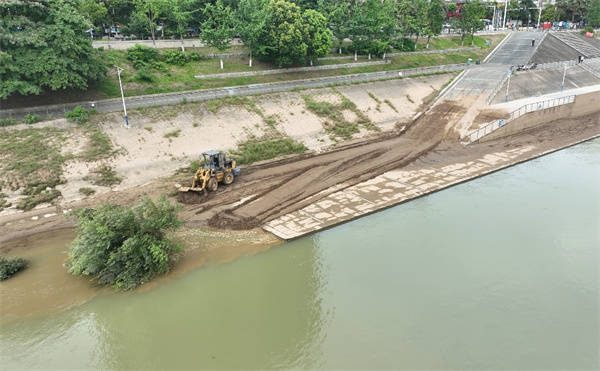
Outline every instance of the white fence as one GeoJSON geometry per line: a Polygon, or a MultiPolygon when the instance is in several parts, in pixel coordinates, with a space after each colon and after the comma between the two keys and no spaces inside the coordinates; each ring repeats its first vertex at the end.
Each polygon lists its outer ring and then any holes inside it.
{"type": "Polygon", "coordinates": [[[558,106],[574,103],[575,99],[575,95],[568,96],[562,97],[543,101],[527,104],[512,112],[508,118],[491,122],[467,135],[462,141],[465,145],[470,144],[479,140],[485,136],[516,119],[528,113],[547,109],[558,106]]]}

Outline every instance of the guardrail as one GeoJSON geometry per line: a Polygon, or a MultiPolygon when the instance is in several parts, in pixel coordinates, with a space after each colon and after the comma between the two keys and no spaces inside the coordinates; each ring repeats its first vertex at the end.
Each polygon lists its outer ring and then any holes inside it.
{"type": "Polygon", "coordinates": [[[512,73],[512,70],[508,70],[500,81],[488,96],[486,102],[489,105],[494,98],[498,93],[504,84],[512,73]]]}
{"type": "Polygon", "coordinates": [[[518,109],[511,112],[508,118],[491,122],[468,134],[461,142],[465,145],[478,141],[485,136],[516,119],[528,113],[547,109],[558,106],[574,103],[576,95],[571,95],[569,96],[561,97],[532,103],[522,106],[518,109]]]}

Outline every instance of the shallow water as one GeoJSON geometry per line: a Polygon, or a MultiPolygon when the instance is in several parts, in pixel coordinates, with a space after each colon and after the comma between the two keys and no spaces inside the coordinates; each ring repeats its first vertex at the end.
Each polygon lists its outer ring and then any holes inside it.
{"type": "Polygon", "coordinates": [[[452,188],[234,262],[193,270],[173,279],[159,281],[153,289],[121,294],[106,294],[62,312],[11,321],[0,326],[0,363],[5,369],[42,368],[268,368],[276,367],[321,368],[413,368],[599,369],[600,165],[600,140],[594,140],[452,188]]]}

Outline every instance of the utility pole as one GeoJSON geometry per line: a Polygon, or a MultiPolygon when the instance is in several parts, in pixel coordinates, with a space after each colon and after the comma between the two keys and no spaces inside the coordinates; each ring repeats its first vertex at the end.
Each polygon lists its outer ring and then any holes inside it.
{"type": "Polygon", "coordinates": [[[505,102],[508,102],[509,92],[510,85],[510,81],[512,73],[512,65],[509,69],[509,76],[508,76],[506,92],[505,98],[505,102]]]}
{"type": "Polygon", "coordinates": [[[114,65],[117,69],[119,82],[122,99],[124,114],[125,123],[125,127],[127,128],[131,127],[129,125],[126,108],[122,83],[121,78],[121,71],[123,71],[123,69],[118,66],[114,65]]]}
{"type": "Polygon", "coordinates": [[[567,69],[567,65],[565,63],[564,69],[562,81],[561,86],[561,92],[563,91],[564,87],[565,80],[566,76],[567,69]]]}
{"type": "Polygon", "coordinates": [[[540,0],[538,3],[538,14],[537,27],[538,32],[540,28],[541,13],[542,11],[542,1],[540,0]]]}
{"type": "Polygon", "coordinates": [[[507,12],[508,4],[508,0],[505,0],[504,12],[503,25],[503,29],[506,29],[506,22],[507,12]]]}

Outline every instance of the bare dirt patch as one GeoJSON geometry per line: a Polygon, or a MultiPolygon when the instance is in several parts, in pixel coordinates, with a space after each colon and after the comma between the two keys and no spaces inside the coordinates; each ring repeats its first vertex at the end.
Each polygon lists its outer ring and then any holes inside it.
{"type": "Polygon", "coordinates": [[[508,113],[503,110],[485,109],[480,111],[476,117],[474,118],[472,126],[469,128],[473,130],[478,129],[481,124],[488,123],[497,120],[504,119],[508,117],[508,113]]]}

